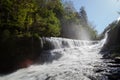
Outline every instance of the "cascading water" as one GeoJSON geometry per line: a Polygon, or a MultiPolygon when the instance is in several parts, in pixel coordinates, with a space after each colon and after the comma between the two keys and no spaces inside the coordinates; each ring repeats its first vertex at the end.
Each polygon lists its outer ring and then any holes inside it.
{"type": "Polygon", "coordinates": [[[42,46],[44,50],[41,55],[39,60],[37,61],[40,62],[44,62],[44,64],[40,64],[32,65],[31,66],[27,68],[21,69],[11,74],[3,76],[0,76],[0,80],[108,80],[106,76],[104,76],[105,71],[104,71],[97,69],[101,67],[105,68],[106,66],[102,59],[101,60],[102,56],[99,52],[104,43],[106,39],[99,41],[90,41],[80,40],[76,40],[61,38],[56,38],[53,37],[49,38],[42,38],[41,40],[42,46]]]}

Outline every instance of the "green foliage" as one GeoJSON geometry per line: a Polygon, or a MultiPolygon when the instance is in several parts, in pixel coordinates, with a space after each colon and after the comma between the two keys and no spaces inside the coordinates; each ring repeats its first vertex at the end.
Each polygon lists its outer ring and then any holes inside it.
{"type": "Polygon", "coordinates": [[[5,35],[9,33],[4,34],[6,31],[7,29],[11,34],[8,35],[10,36],[11,35],[17,36],[16,37],[31,36],[35,34],[39,35],[40,36],[59,36],[60,34],[60,16],[62,16],[63,9],[62,4],[60,0],[54,0],[56,1],[50,0],[19,0],[21,1],[15,0],[1,0],[0,3],[0,12],[1,10],[0,17],[0,32],[3,39],[3,36],[7,37],[5,35]],[[52,3],[55,2],[55,4],[52,3]]]}
{"type": "MultiPolygon", "coordinates": [[[[19,0],[21,1],[15,0],[1,0],[0,9],[1,13],[0,14],[0,32],[3,39],[4,34],[3,34],[5,30],[8,30],[10,34],[9,35],[11,38],[11,35],[15,37],[21,37],[28,36],[30,37],[36,34],[42,37],[43,36],[60,36],[61,32],[61,27],[66,26],[68,26],[74,24],[78,24],[88,27],[88,23],[86,11],[85,11],[84,7],[81,8],[79,13],[77,12],[76,11],[72,3],[73,2],[66,2],[65,4],[60,0],[19,0]]],[[[94,31],[92,33],[92,30],[94,29],[90,28],[88,29],[92,34],[94,31]]]]}
{"type": "Polygon", "coordinates": [[[47,9],[43,11],[42,10],[41,8],[41,11],[43,12],[41,12],[35,15],[36,17],[36,21],[34,25],[34,28],[33,26],[31,30],[35,33],[37,33],[41,36],[59,36],[60,32],[60,23],[59,19],[55,16],[55,12],[54,14],[52,10],[49,10],[47,9]]]}

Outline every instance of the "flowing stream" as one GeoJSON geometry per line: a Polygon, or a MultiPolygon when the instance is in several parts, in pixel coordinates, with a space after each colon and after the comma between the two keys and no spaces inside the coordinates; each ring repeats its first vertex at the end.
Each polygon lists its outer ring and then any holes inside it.
{"type": "Polygon", "coordinates": [[[99,53],[106,40],[106,38],[100,41],[94,41],[76,40],[62,38],[58,38],[52,37],[50,38],[42,38],[41,41],[42,45],[41,46],[45,49],[42,53],[38,62],[43,62],[43,64],[36,64],[29,66],[31,67],[21,69],[15,72],[8,75],[2,76],[0,76],[0,80],[109,80],[107,76],[105,75],[109,74],[109,70],[107,64],[106,65],[107,60],[102,59],[102,55],[99,53]]]}

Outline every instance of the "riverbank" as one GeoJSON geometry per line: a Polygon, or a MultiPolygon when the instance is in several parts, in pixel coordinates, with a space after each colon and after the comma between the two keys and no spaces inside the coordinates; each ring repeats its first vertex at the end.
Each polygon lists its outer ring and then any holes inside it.
{"type": "Polygon", "coordinates": [[[37,59],[40,54],[41,50],[40,42],[39,38],[35,37],[24,37],[20,38],[10,38],[5,41],[0,41],[0,52],[1,50],[0,54],[1,52],[0,57],[0,73],[8,73],[16,70],[20,68],[24,68],[29,66],[29,65],[33,64],[36,59],[37,59]]]}

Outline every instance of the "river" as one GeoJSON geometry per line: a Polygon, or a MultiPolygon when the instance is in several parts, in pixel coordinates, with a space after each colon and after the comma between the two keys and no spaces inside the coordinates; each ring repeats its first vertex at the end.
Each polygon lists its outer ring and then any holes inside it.
{"type": "Polygon", "coordinates": [[[6,75],[0,76],[0,80],[111,80],[107,77],[110,73],[111,69],[115,71],[115,67],[114,69],[110,68],[107,66],[113,63],[107,63],[113,60],[108,60],[102,59],[102,54],[100,54],[100,51],[106,40],[106,36],[103,40],[99,41],[95,41],[77,40],[68,39],[62,38],[58,38],[52,37],[50,38],[43,38],[41,39],[42,45],[45,49],[42,53],[39,60],[38,59],[38,64],[31,65],[30,67],[17,70],[16,72],[6,75]],[[39,62],[43,62],[43,64],[39,64],[39,62]]]}

